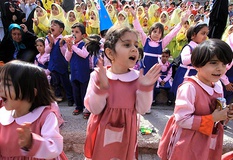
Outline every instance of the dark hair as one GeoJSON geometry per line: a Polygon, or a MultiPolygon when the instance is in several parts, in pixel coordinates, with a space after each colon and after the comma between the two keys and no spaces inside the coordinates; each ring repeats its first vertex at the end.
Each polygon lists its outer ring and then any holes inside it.
{"type": "Polygon", "coordinates": [[[171,2],[170,5],[176,6],[175,2],[171,2]]]}
{"type": "Polygon", "coordinates": [[[138,48],[139,56],[139,60],[143,59],[144,55],[144,52],[142,47],[140,47],[138,48]]]}
{"type": "Polygon", "coordinates": [[[31,112],[32,111],[36,108],[43,106],[49,105],[53,102],[55,101],[55,97],[52,92],[49,85],[46,75],[43,69],[33,64],[26,62],[18,60],[14,60],[5,64],[2,68],[0,73],[0,77],[4,87],[5,93],[6,95],[6,87],[8,90],[11,99],[10,87],[9,89],[11,82],[13,86],[15,91],[15,100],[25,100],[32,103],[32,105],[29,111],[31,112]]]}
{"type": "Polygon", "coordinates": [[[45,38],[44,37],[40,37],[36,39],[35,42],[35,43],[39,42],[43,43],[44,47],[45,45],[45,38]]]}
{"type": "MultiPolygon", "coordinates": [[[[106,34],[105,38],[104,49],[104,51],[107,47],[108,48],[114,51],[115,53],[116,49],[115,46],[117,42],[126,32],[130,32],[135,33],[135,34],[138,38],[138,32],[135,30],[125,26],[126,27],[120,27],[114,26],[110,28],[106,34]]],[[[110,60],[108,56],[106,54],[106,57],[110,60]]]]}
{"type": "Polygon", "coordinates": [[[79,28],[82,34],[86,34],[86,30],[84,25],[81,23],[78,22],[74,24],[70,27],[73,29],[77,27],[78,28],[79,28]]]}
{"type": "Polygon", "coordinates": [[[59,27],[64,29],[65,27],[64,23],[60,20],[56,19],[53,19],[51,22],[51,24],[54,23],[59,25],[59,27]]]}
{"type": "Polygon", "coordinates": [[[162,33],[161,38],[163,38],[164,34],[164,27],[162,23],[158,22],[155,23],[151,26],[149,30],[148,35],[152,35],[151,34],[153,30],[158,28],[161,32],[162,33]]]}
{"type": "Polygon", "coordinates": [[[188,29],[186,37],[187,37],[189,43],[192,39],[191,38],[193,37],[191,36],[197,35],[200,30],[205,27],[207,27],[209,26],[205,23],[204,23],[200,22],[202,23],[198,23],[194,26],[192,26],[188,29]]]}
{"type": "Polygon", "coordinates": [[[169,54],[170,57],[170,51],[168,48],[164,48],[162,51],[162,53],[164,53],[169,54]]]}
{"type": "Polygon", "coordinates": [[[86,41],[85,45],[87,49],[88,53],[89,51],[90,56],[96,55],[95,56],[99,55],[100,51],[99,53],[100,49],[100,46],[101,42],[100,44],[101,37],[97,34],[93,34],[91,35],[88,37],[87,37],[85,41],[86,41]]]}
{"type": "Polygon", "coordinates": [[[222,62],[226,65],[226,64],[231,63],[231,62],[233,58],[233,53],[229,45],[225,42],[219,39],[208,39],[198,45],[192,52],[191,58],[191,62],[193,66],[199,68],[204,66],[208,62],[215,56],[222,62]]]}

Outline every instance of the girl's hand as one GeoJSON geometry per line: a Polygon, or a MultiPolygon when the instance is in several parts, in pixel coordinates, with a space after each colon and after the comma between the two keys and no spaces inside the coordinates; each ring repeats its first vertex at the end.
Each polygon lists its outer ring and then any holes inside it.
{"type": "Polygon", "coordinates": [[[32,18],[32,20],[37,27],[39,23],[39,19],[37,18],[32,18]]]}
{"type": "Polygon", "coordinates": [[[192,11],[188,9],[187,12],[186,10],[184,15],[182,15],[181,20],[181,25],[182,25],[187,21],[189,16],[190,16],[191,12],[192,11]]]}
{"type": "Polygon", "coordinates": [[[98,69],[96,70],[97,72],[100,84],[100,89],[107,89],[109,86],[108,79],[106,73],[106,69],[103,65],[103,58],[99,58],[98,61],[97,65],[98,69]]]}
{"type": "Polygon", "coordinates": [[[229,83],[229,84],[225,86],[227,91],[233,91],[233,84],[231,83],[229,83]]]}
{"type": "Polygon", "coordinates": [[[143,70],[140,70],[140,75],[139,80],[141,85],[146,86],[154,85],[156,81],[157,81],[161,74],[160,73],[161,69],[161,65],[160,65],[156,63],[155,65],[151,67],[151,69],[145,74],[147,75],[143,75],[143,70]]]}
{"type": "Polygon", "coordinates": [[[135,20],[136,18],[136,14],[135,10],[131,7],[129,10],[132,15],[134,18],[135,20]]]}
{"type": "Polygon", "coordinates": [[[48,33],[49,45],[51,48],[53,46],[54,40],[51,34],[52,33],[48,33]]]}
{"type": "Polygon", "coordinates": [[[228,118],[229,118],[228,115],[229,108],[226,108],[222,110],[217,109],[216,108],[212,114],[213,120],[215,122],[225,120],[228,118]]]}
{"type": "Polygon", "coordinates": [[[22,127],[16,129],[18,133],[18,139],[19,139],[18,143],[21,148],[25,148],[30,149],[32,145],[32,135],[30,129],[30,127],[31,123],[24,123],[20,126],[22,127]]]}

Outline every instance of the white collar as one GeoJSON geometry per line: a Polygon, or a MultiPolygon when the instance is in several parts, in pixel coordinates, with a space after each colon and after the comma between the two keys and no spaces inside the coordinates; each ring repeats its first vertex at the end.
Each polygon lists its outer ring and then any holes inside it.
{"type": "Polygon", "coordinates": [[[200,85],[209,95],[213,95],[215,91],[216,92],[220,94],[224,93],[223,92],[222,89],[222,85],[220,81],[219,81],[215,83],[214,82],[214,87],[211,87],[205,84],[198,79],[197,78],[196,76],[190,76],[192,77],[188,77],[186,78],[190,78],[192,79],[200,85]]]}
{"type": "Polygon", "coordinates": [[[3,106],[0,110],[0,123],[3,125],[8,125],[14,122],[14,120],[17,124],[21,125],[26,122],[30,122],[31,123],[37,120],[42,113],[45,108],[50,106],[42,106],[44,107],[39,107],[35,109],[31,112],[30,112],[27,114],[23,116],[16,118],[13,117],[14,111],[15,110],[11,111],[7,111],[3,106]]]}
{"type": "Polygon", "coordinates": [[[130,71],[126,73],[122,74],[115,74],[110,71],[107,69],[106,74],[109,79],[114,80],[119,80],[123,82],[130,82],[136,80],[139,76],[139,71],[138,71],[134,69],[130,69],[130,71]]]}

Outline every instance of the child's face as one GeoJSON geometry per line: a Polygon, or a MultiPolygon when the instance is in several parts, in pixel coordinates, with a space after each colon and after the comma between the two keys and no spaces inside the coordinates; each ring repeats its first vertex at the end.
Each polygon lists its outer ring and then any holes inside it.
{"type": "Polygon", "coordinates": [[[42,17],[43,16],[43,12],[41,8],[36,8],[36,11],[35,9],[37,17],[42,17]]]}
{"type": "Polygon", "coordinates": [[[160,29],[158,28],[154,29],[151,33],[150,38],[154,41],[159,41],[161,39],[162,35],[162,33],[160,29]]]}
{"type": "Polygon", "coordinates": [[[81,12],[81,6],[77,6],[76,9],[77,12],[81,12]]]}
{"type": "Polygon", "coordinates": [[[170,57],[168,53],[162,53],[161,60],[164,65],[168,60],[169,58],[170,57]]]}
{"type": "Polygon", "coordinates": [[[138,10],[138,15],[141,15],[143,11],[142,10],[140,7],[138,10]]]}
{"type": "Polygon", "coordinates": [[[15,98],[16,97],[14,88],[12,83],[10,79],[7,83],[8,84],[4,84],[3,81],[4,81],[2,77],[1,79],[0,86],[0,97],[1,97],[3,101],[3,105],[5,106],[6,110],[15,110],[17,105],[18,106],[20,105],[18,105],[16,100],[14,100],[15,98]]]}
{"type": "Polygon", "coordinates": [[[197,70],[197,76],[200,81],[207,85],[212,87],[213,83],[213,82],[217,82],[223,74],[225,74],[226,69],[226,65],[222,63],[224,62],[219,61],[217,57],[215,55],[213,58],[202,67],[198,68],[196,68],[197,70]]]}
{"type": "Polygon", "coordinates": [[[127,7],[123,10],[128,13],[129,12],[129,8],[127,7]]]}
{"type": "Polygon", "coordinates": [[[191,22],[192,21],[194,21],[194,16],[192,14],[190,17],[191,22]]]}
{"type": "Polygon", "coordinates": [[[76,19],[75,14],[71,12],[70,11],[68,19],[70,23],[71,22],[74,22],[76,19]]]}
{"type": "Polygon", "coordinates": [[[148,25],[148,21],[145,17],[143,20],[143,26],[147,26],[148,25]]]}
{"type": "Polygon", "coordinates": [[[71,34],[75,36],[75,43],[77,43],[83,39],[84,35],[81,33],[80,28],[76,27],[74,29],[73,27],[71,32],[73,33],[71,34]]]}
{"type": "Polygon", "coordinates": [[[159,17],[159,11],[158,10],[154,12],[154,17],[159,17]]]}
{"type": "Polygon", "coordinates": [[[59,14],[59,12],[58,8],[54,5],[52,5],[51,11],[52,9],[52,14],[55,16],[59,14]]]}
{"type": "Polygon", "coordinates": [[[15,110],[14,115],[14,117],[20,117],[30,112],[29,111],[29,110],[32,104],[33,103],[26,101],[28,100],[21,100],[22,96],[19,92],[19,99],[16,100],[16,95],[14,87],[12,81],[10,79],[5,83],[7,84],[3,84],[3,79],[1,76],[0,89],[0,97],[2,98],[3,102],[3,104],[6,110],[11,111],[11,110],[15,110]]]}
{"type": "Polygon", "coordinates": [[[191,41],[197,42],[195,43],[199,44],[207,39],[208,34],[209,30],[207,26],[206,26],[202,28],[197,34],[193,35],[191,39],[193,40],[191,41]]]}
{"type": "Polygon", "coordinates": [[[64,28],[62,28],[56,23],[52,22],[51,25],[50,30],[52,35],[56,37],[58,36],[62,33],[63,29],[64,28]]]}
{"type": "Polygon", "coordinates": [[[37,42],[36,43],[36,47],[39,53],[43,54],[45,51],[45,47],[43,43],[39,41],[37,42]]]}
{"type": "Polygon", "coordinates": [[[183,25],[184,28],[187,29],[189,28],[189,22],[186,21],[183,25]]]}
{"type": "Polygon", "coordinates": [[[138,38],[136,34],[132,32],[127,32],[119,38],[115,46],[115,51],[111,49],[108,48],[106,54],[111,58],[112,62],[112,67],[111,67],[113,72],[118,74],[127,73],[129,69],[134,67],[139,57],[138,46],[139,45],[138,38]],[[110,57],[109,55],[110,53],[110,57]]]}
{"type": "Polygon", "coordinates": [[[167,16],[164,14],[162,14],[160,18],[161,19],[161,23],[166,23],[167,21],[167,16]]]}
{"type": "Polygon", "coordinates": [[[108,12],[110,12],[110,14],[113,10],[112,6],[108,6],[107,10],[108,8],[108,12]]]}
{"type": "Polygon", "coordinates": [[[117,8],[117,3],[113,3],[112,5],[113,5],[116,10],[117,8]]]}
{"type": "Polygon", "coordinates": [[[87,1],[87,6],[89,9],[93,6],[92,5],[90,1],[87,1]]]}
{"type": "Polygon", "coordinates": [[[118,18],[119,19],[117,20],[121,22],[125,20],[125,17],[121,14],[119,14],[118,18]]]}
{"type": "Polygon", "coordinates": [[[94,12],[92,11],[90,14],[90,19],[95,20],[96,20],[96,16],[94,12]]]}

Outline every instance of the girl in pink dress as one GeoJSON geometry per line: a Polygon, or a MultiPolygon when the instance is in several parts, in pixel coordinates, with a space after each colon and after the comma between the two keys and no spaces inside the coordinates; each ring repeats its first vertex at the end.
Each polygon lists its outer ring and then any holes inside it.
{"type": "Polygon", "coordinates": [[[221,109],[216,108],[217,104],[216,98],[223,97],[223,90],[221,82],[219,80],[226,70],[226,65],[232,61],[233,54],[230,47],[224,42],[218,39],[210,39],[201,43],[192,51],[191,62],[197,71],[197,75],[188,77],[185,78],[184,82],[180,85],[178,89],[174,113],[167,123],[159,145],[158,154],[162,160],[186,160],[190,159],[195,160],[220,160],[222,155],[223,135],[223,126],[221,121],[233,118],[233,111],[228,108],[220,110],[221,109]]]}
{"type": "Polygon", "coordinates": [[[91,113],[88,123],[84,150],[86,159],[101,160],[119,159],[122,160],[131,160],[136,159],[137,137],[138,126],[137,113],[143,114],[150,108],[152,100],[152,93],[154,84],[160,75],[161,65],[156,64],[143,76],[142,72],[133,69],[139,57],[138,48],[139,43],[137,33],[136,31],[127,27],[115,27],[110,28],[106,35],[106,39],[104,45],[104,50],[107,57],[111,62],[111,66],[103,67],[103,61],[99,59],[97,67],[91,74],[91,75],[84,102],[85,102],[85,106],[91,113]]]}
{"type": "Polygon", "coordinates": [[[54,160],[67,159],[63,151],[63,138],[59,132],[58,121],[56,115],[52,106],[55,99],[50,89],[44,70],[36,65],[21,61],[15,60],[5,64],[2,68],[0,74],[0,96],[3,101],[3,106],[0,110],[0,160],[8,160],[12,159],[19,160],[31,159],[36,160],[52,159],[54,160]]]}

